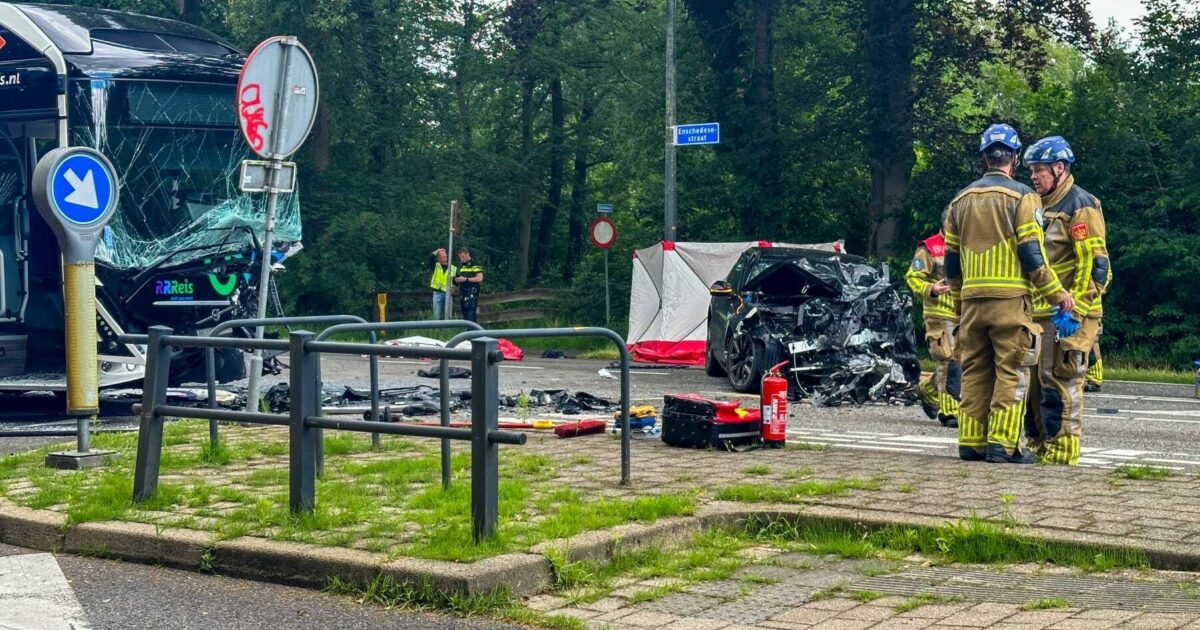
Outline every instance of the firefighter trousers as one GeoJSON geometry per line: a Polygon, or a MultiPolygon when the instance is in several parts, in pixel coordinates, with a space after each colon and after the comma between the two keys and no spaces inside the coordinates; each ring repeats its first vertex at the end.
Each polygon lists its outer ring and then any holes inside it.
{"type": "Polygon", "coordinates": [[[1038,368],[1033,375],[1025,424],[1025,432],[1028,443],[1043,463],[1077,466],[1080,455],[1083,413],[1083,400],[1089,354],[1098,335],[1099,319],[1085,318],[1079,330],[1070,337],[1055,341],[1056,329],[1051,320],[1037,320],[1043,330],[1038,368]]]}
{"type": "Polygon", "coordinates": [[[988,445],[999,445],[1011,457],[1018,449],[1029,381],[1029,367],[1037,360],[1036,345],[1040,331],[1033,322],[1031,301],[1028,295],[1010,298],[973,298],[962,301],[957,342],[957,353],[962,366],[962,382],[959,418],[959,452],[962,459],[983,459],[988,445]]]}
{"type": "Polygon", "coordinates": [[[1103,332],[1102,321],[1098,330],[1096,341],[1093,344],[1088,360],[1088,368],[1086,374],[1086,382],[1098,386],[1103,384],[1103,365],[1099,341],[1099,337],[1103,332]]]}
{"type": "Polygon", "coordinates": [[[961,369],[954,357],[955,333],[956,323],[950,320],[937,318],[925,319],[925,337],[931,358],[936,362],[936,368],[930,377],[923,379],[918,387],[918,392],[929,405],[936,408],[943,417],[958,417],[961,386],[961,369]]]}

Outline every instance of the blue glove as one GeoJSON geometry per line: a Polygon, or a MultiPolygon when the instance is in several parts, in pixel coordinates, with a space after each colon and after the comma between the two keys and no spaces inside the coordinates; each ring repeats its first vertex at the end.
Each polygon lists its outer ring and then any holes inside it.
{"type": "Polygon", "coordinates": [[[1051,319],[1057,330],[1056,338],[1060,339],[1072,336],[1079,330],[1081,324],[1073,318],[1072,312],[1064,311],[1055,306],[1056,311],[1051,319]]]}

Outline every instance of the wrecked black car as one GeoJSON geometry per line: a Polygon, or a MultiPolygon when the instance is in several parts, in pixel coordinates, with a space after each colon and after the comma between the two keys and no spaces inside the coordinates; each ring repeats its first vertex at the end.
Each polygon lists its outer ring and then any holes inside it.
{"type": "Polygon", "coordinates": [[[740,392],[758,391],[763,374],[773,366],[787,361],[781,371],[790,376],[791,390],[821,406],[878,401],[910,402],[920,374],[911,315],[911,296],[893,283],[882,265],[871,265],[859,256],[794,248],[756,247],[743,253],[725,280],[712,284],[707,333],[706,372],[711,376],[727,376],[733,388],[740,392]]]}

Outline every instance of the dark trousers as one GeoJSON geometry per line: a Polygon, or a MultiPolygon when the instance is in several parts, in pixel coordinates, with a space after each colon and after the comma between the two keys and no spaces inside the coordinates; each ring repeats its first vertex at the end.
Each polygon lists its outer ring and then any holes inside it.
{"type": "Polygon", "coordinates": [[[461,318],[468,321],[477,322],[477,312],[478,300],[476,296],[473,296],[469,298],[462,298],[460,301],[460,310],[461,318]]]}

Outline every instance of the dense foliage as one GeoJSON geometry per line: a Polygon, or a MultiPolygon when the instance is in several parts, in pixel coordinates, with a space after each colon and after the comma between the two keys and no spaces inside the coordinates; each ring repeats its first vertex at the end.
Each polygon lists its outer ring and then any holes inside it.
{"type": "MultiPolygon", "coordinates": [[[[1147,11],[1132,33],[1094,28],[1083,0],[1043,3],[1030,0],[680,0],[678,31],[678,121],[723,123],[722,145],[679,150],[680,240],[736,240],[759,237],[803,243],[844,237],[852,251],[902,259],[935,224],[948,198],[978,171],[973,149],[982,126],[995,120],[1014,123],[1027,141],[1055,132],[1067,136],[1077,148],[1077,181],[1104,201],[1116,282],[1106,301],[1106,343],[1112,350],[1182,366],[1200,353],[1200,252],[1200,9],[1185,0],[1143,0],[1147,11]]],[[[620,232],[614,274],[618,313],[628,296],[628,252],[661,238],[663,141],[664,0],[76,0],[84,4],[178,17],[199,23],[246,49],[267,35],[293,32],[312,49],[321,72],[323,110],[302,160],[306,247],[283,278],[283,298],[290,311],[367,313],[372,291],[421,289],[424,256],[444,241],[451,199],[464,203],[460,235],[486,264],[489,291],[531,285],[574,287],[573,321],[593,324],[602,302],[600,256],[583,233],[597,202],[613,203],[620,232]]]]}

